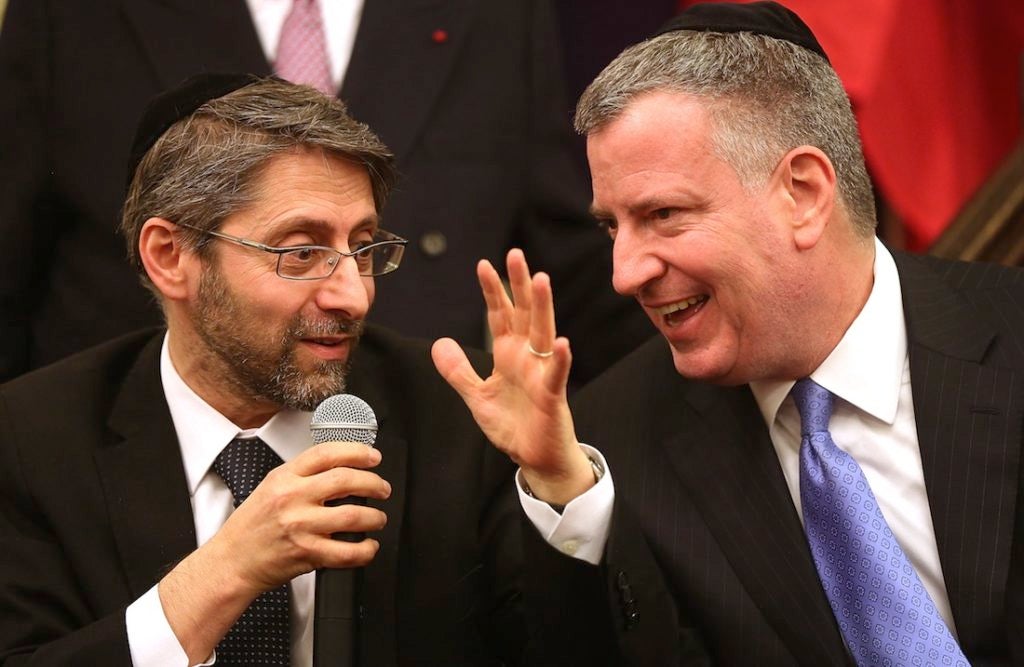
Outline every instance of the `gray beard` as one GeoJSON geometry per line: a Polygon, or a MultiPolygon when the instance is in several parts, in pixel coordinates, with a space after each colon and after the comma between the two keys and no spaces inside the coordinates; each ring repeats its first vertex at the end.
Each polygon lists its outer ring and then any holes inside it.
{"type": "MultiPolygon", "coordinates": [[[[273,345],[262,343],[271,336],[261,322],[249,313],[236,295],[232,294],[217,270],[207,265],[204,269],[200,285],[194,324],[201,339],[216,359],[223,376],[220,380],[229,384],[234,391],[247,398],[271,402],[284,408],[312,411],[327,397],[344,392],[351,361],[322,361],[306,372],[298,367],[295,357],[297,343],[301,338],[346,334],[357,340],[363,329],[363,321],[344,318],[307,319],[297,314],[273,345]]],[[[356,347],[353,342],[349,357],[356,347]]]]}

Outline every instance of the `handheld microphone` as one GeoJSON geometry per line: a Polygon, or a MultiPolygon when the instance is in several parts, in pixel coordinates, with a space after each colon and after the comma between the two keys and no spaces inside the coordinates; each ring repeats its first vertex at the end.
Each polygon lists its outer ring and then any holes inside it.
{"type": "MultiPolygon", "coordinates": [[[[313,648],[313,667],[349,667],[358,664],[358,605],[360,580],[355,569],[321,569],[316,572],[313,648]]],[[[374,412],[366,402],[353,395],[341,394],[327,398],[316,408],[311,423],[311,436],[315,444],[331,441],[355,442],[373,446],[377,433],[377,423],[374,412]]],[[[328,505],[351,504],[365,504],[365,497],[349,497],[326,501],[328,505]]],[[[335,533],[333,538],[353,542],[361,541],[365,536],[361,533],[335,533]]]]}

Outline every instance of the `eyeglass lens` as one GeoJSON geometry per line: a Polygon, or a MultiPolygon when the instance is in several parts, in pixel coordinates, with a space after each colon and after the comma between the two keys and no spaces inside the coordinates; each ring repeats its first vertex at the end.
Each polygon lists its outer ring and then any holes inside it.
{"type": "MultiPolygon", "coordinates": [[[[301,279],[313,279],[325,277],[333,273],[336,265],[343,256],[329,249],[312,247],[304,247],[279,254],[278,272],[282,277],[301,279]]],[[[397,268],[404,250],[401,244],[380,244],[355,253],[353,257],[357,264],[359,274],[365,276],[376,276],[391,272],[397,268]]]]}

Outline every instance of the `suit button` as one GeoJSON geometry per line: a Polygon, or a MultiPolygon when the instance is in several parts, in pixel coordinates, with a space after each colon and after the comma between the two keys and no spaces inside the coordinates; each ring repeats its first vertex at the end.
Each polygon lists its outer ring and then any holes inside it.
{"type": "Polygon", "coordinates": [[[420,236],[420,249],[429,257],[438,257],[445,253],[447,249],[447,240],[445,235],[439,231],[429,231],[420,236]]]}

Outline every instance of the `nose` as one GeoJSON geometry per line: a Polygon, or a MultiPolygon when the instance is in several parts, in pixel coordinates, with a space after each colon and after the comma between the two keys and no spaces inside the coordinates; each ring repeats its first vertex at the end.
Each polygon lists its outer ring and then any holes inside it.
{"type": "Polygon", "coordinates": [[[631,225],[619,225],[613,244],[613,287],[619,294],[635,297],[644,286],[662,275],[666,269],[664,263],[657,254],[659,240],[651,238],[641,230],[635,230],[631,225]]]}
{"type": "Polygon", "coordinates": [[[374,291],[373,278],[360,276],[356,260],[352,257],[341,257],[335,271],[328,277],[320,280],[316,294],[316,304],[321,310],[345,313],[350,319],[364,319],[372,303],[374,291]]]}

